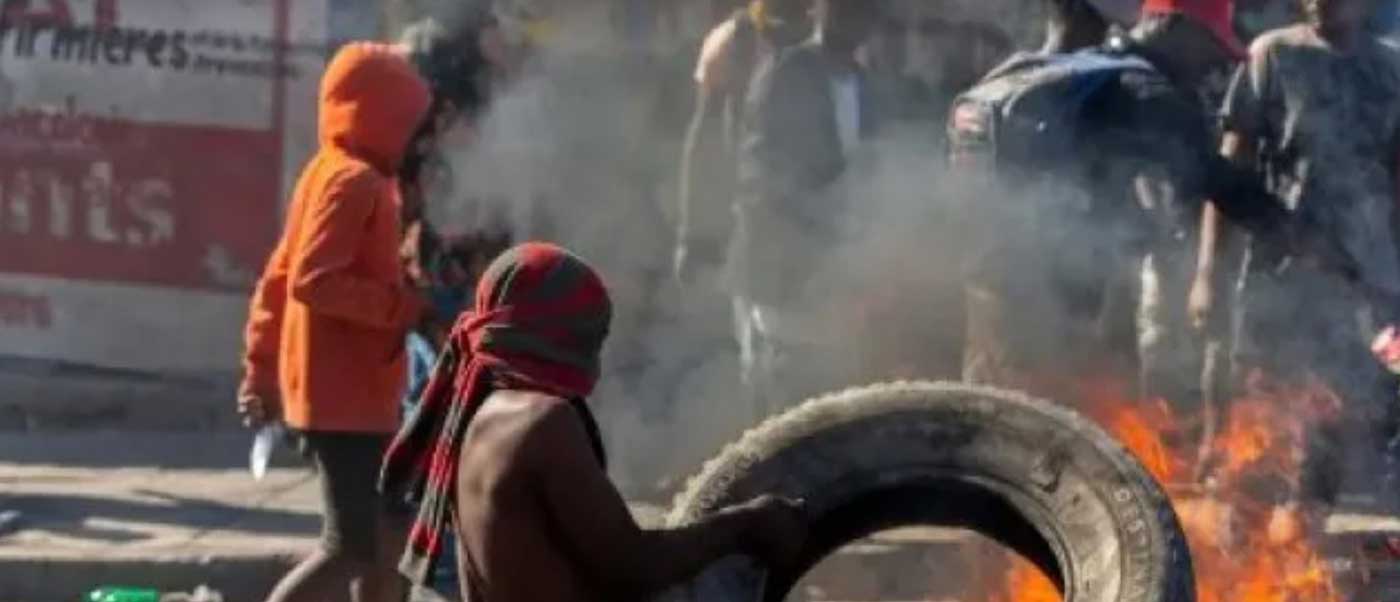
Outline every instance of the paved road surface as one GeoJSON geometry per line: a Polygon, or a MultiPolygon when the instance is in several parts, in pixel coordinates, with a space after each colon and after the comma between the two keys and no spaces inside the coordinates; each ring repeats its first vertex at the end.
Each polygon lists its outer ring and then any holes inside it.
{"type": "MultiPolygon", "coordinates": [[[[0,602],[75,602],[87,591],[102,584],[150,585],[169,591],[188,591],[205,582],[225,593],[227,602],[258,602],[293,560],[313,547],[319,527],[318,496],[313,475],[290,450],[281,452],[267,478],[255,482],[246,470],[248,433],[151,434],[81,432],[68,434],[0,435],[0,602]],[[19,513],[16,520],[4,522],[6,513],[19,513]]],[[[851,548],[834,560],[840,583],[817,584],[827,591],[866,589],[861,580],[877,573],[872,567],[902,566],[897,572],[914,575],[949,574],[948,557],[930,551],[948,542],[948,531],[914,528],[851,548]]],[[[1343,514],[1332,519],[1334,530],[1400,530],[1400,519],[1343,514]]],[[[636,504],[633,509],[644,522],[658,521],[662,510],[654,505],[636,504]]]]}

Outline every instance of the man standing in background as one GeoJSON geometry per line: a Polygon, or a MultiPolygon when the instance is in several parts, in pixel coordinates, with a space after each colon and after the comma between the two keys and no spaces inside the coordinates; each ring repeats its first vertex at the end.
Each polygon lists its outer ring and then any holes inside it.
{"type": "Polygon", "coordinates": [[[698,268],[722,264],[723,235],[729,231],[736,173],[738,140],[741,133],[744,101],[755,70],[782,49],[801,42],[810,32],[810,12],[812,0],[751,0],[749,4],[718,25],[706,36],[694,74],[696,90],[694,113],[684,143],[677,219],[676,276],[680,282],[690,284],[698,268]]]}
{"type": "Polygon", "coordinates": [[[839,352],[840,343],[822,334],[832,332],[820,296],[810,290],[822,262],[840,242],[842,223],[852,199],[841,189],[851,153],[875,131],[876,110],[856,54],[879,21],[877,4],[869,0],[818,0],[815,12],[815,33],[808,42],[782,51],[756,74],[749,90],[739,161],[739,188],[735,208],[736,222],[729,267],[745,382],[758,394],[756,409],[761,419],[804,396],[842,383],[838,371],[853,363],[839,352]]]}
{"type": "MultiPolygon", "coordinates": [[[[1393,296],[1400,291],[1400,252],[1396,238],[1397,160],[1400,150],[1400,64],[1395,53],[1365,29],[1374,0],[1306,0],[1307,22],[1263,34],[1250,48],[1248,63],[1239,69],[1225,105],[1223,151],[1229,158],[1267,174],[1271,187],[1302,224],[1299,235],[1319,248],[1334,249],[1339,263],[1348,266],[1363,288],[1393,296]]],[[[1393,318],[1396,308],[1376,306],[1348,282],[1334,274],[1262,245],[1250,244],[1241,303],[1242,314],[1234,358],[1237,385],[1254,373],[1292,386],[1311,372],[1342,399],[1344,419],[1316,427],[1310,437],[1301,495],[1319,504],[1318,514],[1335,501],[1346,464],[1340,456],[1344,441],[1360,436],[1369,458],[1393,429],[1394,386],[1367,353],[1378,324],[1393,318]]],[[[1203,217],[1199,265],[1189,307],[1197,324],[1206,324],[1218,297],[1217,256],[1230,232],[1213,207],[1203,217]]]]}
{"type": "MultiPolygon", "coordinates": [[[[1046,245],[1044,241],[1033,242],[1054,228],[1043,222],[1025,224],[1021,218],[1035,211],[1020,201],[994,225],[998,236],[984,237],[983,246],[972,254],[965,283],[966,329],[963,351],[963,380],[977,383],[1029,387],[1027,372],[1045,371],[1066,372],[1070,370],[1046,368],[1044,355],[1078,359],[1089,353],[1065,353],[1065,349],[1089,337],[1085,331],[1097,331],[1104,311],[1079,312],[1074,309],[1085,304],[1064,299],[1065,286],[1052,286],[1052,282],[1065,282],[1071,274],[1059,274],[1065,262],[1051,262],[1044,259],[1064,255],[1065,249],[1046,245]],[[1044,338],[1056,350],[1046,353],[1028,337],[1051,333],[1043,311],[1029,310],[1033,303],[1049,303],[1043,306],[1066,331],[1044,338]],[[1008,230],[1010,223],[1029,230],[1008,230]]],[[[1016,53],[981,79],[988,88],[1005,85],[998,82],[1009,74],[1033,69],[1053,57],[1104,46],[1111,26],[1130,27],[1138,20],[1140,2],[1133,0],[1045,0],[1045,43],[1036,51],[1016,53]]],[[[954,140],[954,164],[968,156],[961,147],[961,113],[953,113],[950,124],[954,140]]],[[[1060,202],[1048,218],[1061,225],[1083,218],[1060,202]]],[[[1040,191],[1032,202],[1037,206],[1048,206],[1046,191],[1040,191]]],[[[1081,234],[1073,242],[1076,248],[1088,246],[1081,234]]],[[[1094,276],[1101,275],[1105,266],[1095,263],[1094,276]]],[[[1035,157],[1033,161],[1055,161],[1055,157],[1035,157]]],[[[1100,284],[1098,294],[1108,296],[1100,284]]],[[[975,96],[981,84],[968,93],[975,96]]],[[[1083,220],[1076,225],[1087,230],[1083,220]]],[[[1036,393],[1050,396],[1049,390],[1036,393]]],[[[1095,348],[1103,342],[1095,339],[1095,348]]]]}
{"type": "Polygon", "coordinates": [[[406,372],[404,343],[407,330],[420,321],[427,303],[408,282],[399,257],[402,203],[394,182],[412,138],[428,112],[432,94],[398,47],[362,43],[346,45],[330,62],[321,81],[319,116],[320,149],[303,171],[289,206],[284,232],[255,290],[246,332],[245,377],[239,391],[239,410],[253,426],[279,419],[301,434],[305,450],[315,463],[323,494],[322,546],[282,580],[269,597],[269,602],[314,602],[351,596],[359,602],[399,602],[404,594],[403,580],[396,575],[393,565],[404,535],[376,490],[377,468],[390,436],[397,430],[406,372]]]}
{"type": "MultiPolygon", "coordinates": [[[[1194,329],[1182,300],[1187,297],[1193,281],[1201,215],[1205,207],[1200,198],[1186,198],[1174,184],[1170,171],[1151,167],[1133,179],[1131,193],[1145,216],[1141,253],[1135,260],[1131,283],[1137,302],[1134,322],[1139,369],[1138,396],[1145,400],[1162,400],[1186,414],[1212,414],[1228,394],[1223,383],[1226,363],[1224,350],[1228,329],[1221,324],[1202,330],[1194,329]]],[[[1226,60],[1211,70],[1190,94],[1200,101],[1207,115],[1217,111],[1234,68],[1244,57],[1245,48],[1228,19],[1216,27],[1219,38],[1228,39],[1226,60]]],[[[1204,457],[1213,426],[1208,419],[1184,438],[1197,446],[1198,461],[1204,457]]],[[[1212,136],[1218,140],[1219,127],[1212,127],[1212,136]]],[[[1150,0],[1150,6],[1162,3],[1150,0]]]]}
{"type": "Polygon", "coordinates": [[[982,166],[994,172],[991,198],[1019,199],[1012,203],[985,205],[991,234],[970,273],[968,362],[964,366],[967,380],[1020,387],[1042,395],[1074,401],[1092,395],[1131,398],[1133,343],[1116,333],[1131,330],[1131,312],[1114,307],[1112,289],[1126,283],[1150,236],[1145,207],[1132,194],[1135,183],[1146,178],[1172,189],[1183,207],[1199,206],[1207,197],[1222,200],[1233,218],[1262,231],[1284,230],[1286,215],[1253,174],[1225,161],[1216,154],[1217,141],[1197,91],[1212,72],[1228,65],[1241,48],[1230,27],[1230,0],[1150,0],[1129,37],[1098,50],[1026,58],[1019,67],[1014,63],[960,98],[952,116],[953,163],[972,170],[982,166]],[[1052,124],[1059,129],[1040,136],[1040,124],[1052,124]],[[1036,102],[1006,102],[1037,94],[1036,102]]]}
{"type": "Polygon", "coordinates": [[[1050,0],[1047,4],[1045,43],[1038,52],[1042,55],[1062,53],[1099,46],[1107,41],[1111,26],[1116,25],[1123,28],[1131,28],[1139,19],[1141,0],[1050,0]]]}

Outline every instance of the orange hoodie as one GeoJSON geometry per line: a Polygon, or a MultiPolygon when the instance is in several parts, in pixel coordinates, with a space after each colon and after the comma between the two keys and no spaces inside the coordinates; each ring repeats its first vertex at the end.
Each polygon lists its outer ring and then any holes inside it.
{"type": "Polygon", "coordinates": [[[390,434],[398,426],[398,404],[406,379],[403,346],[406,331],[423,307],[407,287],[398,255],[400,231],[400,202],[393,176],[431,101],[428,88],[406,59],[384,44],[356,43],[342,48],[328,65],[320,86],[319,150],[304,169],[289,204],[285,230],[255,290],[246,333],[244,389],[267,394],[280,391],[284,419],[293,429],[390,434]]]}

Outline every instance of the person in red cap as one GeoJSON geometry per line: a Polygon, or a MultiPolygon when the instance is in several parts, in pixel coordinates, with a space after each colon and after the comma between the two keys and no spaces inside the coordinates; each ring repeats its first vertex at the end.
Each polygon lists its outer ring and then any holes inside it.
{"type": "MultiPolygon", "coordinates": [[[[1202,330],[1194,329],[1184,303],[1195,277],[1197,232],[1205,209],[1200,199],[1185,199],[1162,178],[1146,177],[1135,187],[1134,194],[1147,210],[1152,225],[1141,256],[1136,258],[1130,275],[1135,299],[1135,339],[1138,363],[1138,387],[1140,395],[1148,399],[1169,399],[1178,407],[1194,413],[1224,397],[1226,387],[1223,378],[1226,352],[1221,341],[1227,337],[1224,325],[1202,330]]],[[[1185,21],[1186,34],[1200,39],[1185,54],[1201,53],[1218,61],[1196,91],[1208,112],[1217,109],[1234,62],[1242,57],[1243,47],[1233,28],[1233,7],[1231,2],[1192,0],[1148,0],[1144,3],[1145,27],[1185,21]]],[[[1208,428],[1195,434],[1209,437],[1208,428]]],[[[1203,446],[1196,450],[1198,457],[1205,451],[1203,446]]]]}
{"type": "Polygon", "coordinates": [[[1132,52],[1149,61],[1182,91],[1195,91],[1211,73],[1228,67],[1245,56],[1245,49],[1233,28],[1234,0],[1146,0],[1142,7],[1141,18],[1130,34],[1132,52]]]}
{"type": "MultiPolygon", "coordinates": [[[[1247,63],[1239,69],[1224,107],[1224,153],[1235,161],[1270,175],[1272,189],[1305,226],[1300,235],[1336,250],[1338,262],[1350,266],[1362,288],[1393,297],[1400,292],[1400,251],[1396,237],[1397,160],[1400,140],[1400,57],[1367,30],[1375,0],[1304,0],[1305,22],[1263,34],[1249,47],[1247,63]]],[[[1348,406],[1341,423],[1323,424],[1313,432],[1301,495],[1318,504],[1318,513],[1335,501],[1346,468],[1340,461],[1343,440],[1373,447],[1356,457],[1373,457],[1394,430],[1394,383],[1368,355],[1375,328],[1367,325],[1393,316],[1396,308],[1367,301],[1377,295],[1338,294],[1354,287],[1331,271],[1289,259],[1288,254],[1251,243],[1241,299],[1241,323],[1234,353],[1237,382],[1252,372],[1289,383],[1311,374],[1322,379],[1348,406]]],[[[1218,257],[1229,232],[1213,210],[1204,216],[1197,277],[1189,301],[1194,320],[1204,325],[1216,314],[1218,257]]]]}
{"type": "Polygon", "coordinates": [[[1137,21],[1140,14],[1140,0],[1048,0],[1046,40],[1039,52],[1043,54],[1054,54],[1068,52],[1102,45],[1108,37],[1112,25],[1130,29],[1137,21]]]}
{"type": "MultiPolygon", "coordinates": [[[[1256,175],[1219,157],[1215,131],[1198,91],[1212,74],[1227,72],[1240,45],[1228,32],[1230,2],[1148,3],[1127,37],[1114,37],[1108,44],[1055,54],[1032,55],[995,73],[958,99],[950,119],[954,164],[995,171],[993,197],[1007,200],[977,205],[988,210],[975,218],[989,229],[968,267],[968,333],[963,376],[970,381],[1024,388],[1048,397],[1083,398],[1083,385],[1109,383],[1129,388],[1145,380],[1134,347],[1145,334],[1135,331],[1133,316],[1137,270],[1157,243],[1194,228],[1176,215],[1197,215],[1206,198],[1217,199],[1233,218],[1266,234],[1280,234],[1287,216],[1256,175]],[[1171,191],[1171,199],[1146,197],[1145,192],[1171,191]]],[[[1190,281],[1189,269],[1179,279],[1190,281]]]]}
{"type": "Polygon", "coordinates": [[[1174,15],[1189,19],[1193,25],[1209,32],[1217,45],[1232,57],[1239,59],[1245,56],[1245,48],[1234,29],[1235,0],[1145,0],[1141,11],[1145,15],[1155,17],[1168,17],[1174,15]]]}

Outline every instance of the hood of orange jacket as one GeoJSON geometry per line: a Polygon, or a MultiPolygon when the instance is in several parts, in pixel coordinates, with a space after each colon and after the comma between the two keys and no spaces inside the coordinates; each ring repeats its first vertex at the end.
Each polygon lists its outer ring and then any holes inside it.
{"type": "Polygon", "coordinates": [[[426,115],[431,101],[429,88],[407,59],[393,45],[373,43],[350,43],[339,50],[328,66],[322,78],[319,97],[319,139],[322,146],[333,147],[365,161],[387,175],[395,172],[401,164],[411,138],[426,115]]]}

